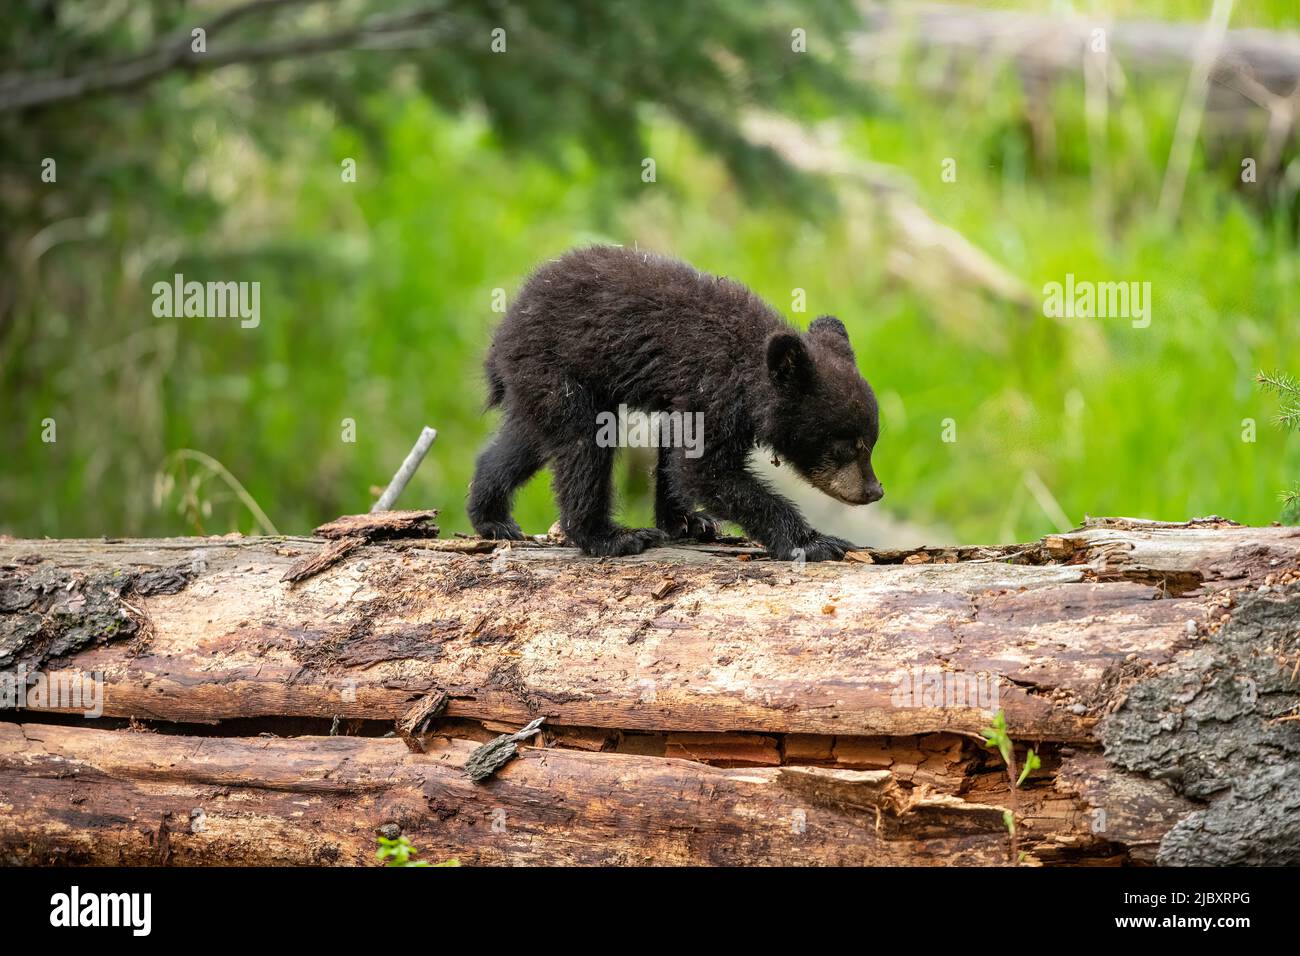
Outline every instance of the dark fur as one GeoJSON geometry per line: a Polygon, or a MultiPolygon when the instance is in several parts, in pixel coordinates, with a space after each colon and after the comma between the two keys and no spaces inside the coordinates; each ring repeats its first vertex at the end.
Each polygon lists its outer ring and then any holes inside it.
{"type": "Polygon", "coordinates": [[[870,455],[878,436],[878,412],[873,392],[858,372],[843,324],[823,315],[802,336],[741,283],[700,272],[680,261],[622,247],[593,247],[574,251],[539,268],[528,280],[497,331],[486,361],[490,404],[505,410],[500,430],[478,460],[467,509],[478,534],[499,539],[523,537],[510,512],[513,491],[550,461],[565,534],[588,554],[631,555],[675,535],[709,539],[719,533],[718,518],[734,520],[779,558],[838,559],[852,544],[813,531],[795,506],[750,471],[747,460],[754,445],[768,446],[815,485],[850,503],[869,503],[884,494],[871,469],[870,455]],[[597,446],[597,413],[623,404],[644,411],[703,412],[703,456],[689,460],[681,448],[661,449],[656,476],[656,529],[624,529],[610,523],[612,449],[597,446]]]}

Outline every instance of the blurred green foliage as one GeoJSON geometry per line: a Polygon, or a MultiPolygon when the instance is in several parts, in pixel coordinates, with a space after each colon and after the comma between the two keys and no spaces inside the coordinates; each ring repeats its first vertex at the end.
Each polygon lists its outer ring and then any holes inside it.
{"type": "MultiPolygon", "coordinates": [[[[1277,403],[1252,385],[1258,368],[1300,369],[1296,331],[1300,292],[1293,206],[1255,195],[1198,149],[1177,224],[1162,225],[1154,215],[1183,83],[1147,84],[1112,104],[1106,131],[1105,206],[1102,214],[1080,89],[1063,85],[1054,96],[1055,148],[1045,153],[1025,121],[1024,92],[1010,72],[990,71],[976,90],[938,98],[908,80],[889,90],[885,109],[860,106],[841,57],[820,58],[812,83],[788,57],[788,23],[807,22],[784,5],[717,2],[650,16],[583,3],[584,21],[545,24],[537,36],[573,42],[563,61],[510,81],[478,55],[297,70],[236,68],[0,124],[0,202],[9,221],[0,291],[0,533],[53,536],[247,532],[260,527],[229,481],[180,449],[211,455],[284,532],[302,532],[340,513],[365,510],[426,423],[440,436],[400,504],[441,508],[444,533],[469,530],[463,504],[475,454],[495,423],[483,410],[482,355],[496,321],[494,289],[512,296],[533,266],[578,243],[609,240],[669,252],[748,283],[799,324],[830,311],[847,323],[863,370],[880,394],[883,423],[876,463],[893,513],[969,540],[1026,539],[1056,527],[1042,490],[1074,521],[1088,513],[1180,518],[1213,512],[1257,523],[1279,516],[1278,492],[1300,476],[1300,440],[1270,426],[1277,403]],[[838,117],[848,150],[904,173],[923,205],[1036,290],[1064,278],[1151,281],[1155,316],[1146,330],[1119,319],[1053,320],[956,289],[899,281],[880,231],[853,203],[831,210],[773,157],[736,139],[738,109],[751,100],[805,120],[838,117]],[[153,317],[151,284],[178,271],[188,279],[261,281],[261,325],[242,330],[237,320],[153,317]],[[59,153],[59,184],[31,184],[51,150],[59,153]],[[728,56],[690,56],[698,37],[714,37],[728,56]],[[792,289],[807,290],[807,315],[790,314],[792,289]],[[656,159],[658,182],[641,182],[642,156],[656,159]],[[341,181],[343,159],[356,159],[357,182],[341,181]],[[938,175],[945,158],[957,161],[955,184],[938,175]],[[41,441],[45,418],[55,419],[57,442],[41,441]],[[1243,420],[1258,422],[1257,441],[1243,441],[1243,420]],[[940,440],[946,419],[955,422],[957,441],[940,440]]],[[[544,474],[522,491],[516,513],[526,531],[544,531],[556,517],[544,474]]],[[[484,26],[498,16],[559,17],[561,5],[451,3],[449,9],[484,26]]],[[[642,522],[649,515],[645,474],[623,475],[624,505],[642,522]]],[[[810,49],[849,28],[844,4],[825,5],[810,49]]],[[[1241,9],[1233,24],[1285,25],[1272,4],[1241,9]]],[[[1203,5],[1168,1],[1142,11],[1192,17],[1203,5]]]]}

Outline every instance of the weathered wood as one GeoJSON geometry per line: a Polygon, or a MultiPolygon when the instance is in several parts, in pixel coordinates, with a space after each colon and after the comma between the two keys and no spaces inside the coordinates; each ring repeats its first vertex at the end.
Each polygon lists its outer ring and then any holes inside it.
{"type": "MultiPolygon", "coordinates": [[[[78,670],[105,673],[105,715],[189,723],[258,716],[316,716],[394,720],[418,697],[435,689],[448,691],[448,715],[524,723],[540,713],[561,724],[653,731],[756,731],[822,734],[907,734],[949,730],[976,732],[987,722],[980,708],[896,707],[892,698],[902,679],[929,669],[994,677],[1013,734],[1071,741],[1089,740],[1093,693],[1107,670],[1134,654],[1157,666],[1217,621],[1216,587],[1260,580],[1271,558],[1294,563],[1300,532],[1290,529],[1120,531],[1094,527],[1037,547],[1036,560],[1068,541],[1063,564],[1008,564],[986,559],[947,564],[792,564],[735,560],[744,549],[664,548],[624,561],[597,561],[565,548],[499,549],[491,556],[446,553],[417,542],[367,546],[334,568],[292,589],[279,581],[287,559],[273,541],[204,539],[189,545],[205,568],[184,591],[140,600],[155,633],[147,646],[129,653],[118,643],[91,648],[70,662],[78,670]],[[1197,595],[1161,602],[1170,579],[1185,587],[1191,574],[1207,583],[1197,595]],[[678,584],[666,601],[652,595],[668,575],[678,584]],[[1224,568],[1236,552],[1256,557],[1224,568]]],[[[175,543],[26,542],[0,545],[0,563],[30,553],[69,569],[164,567],[196,559],[170,553],[175,543]]],[[[962,554],[943,549],[923,556],[956,561],[962,554]]],[[[324,546],[299,538],[296,551],[324,546]]]]}
{"type": "MultiPolygon", "coordinates": [[[[998,806],[904,789],[890,772],[775,768],[723,769],[685,760],[528,747],[486,784],[473,784],[461,769],[475,745],[464,741],[434,737],[427,754],[410,754],[399,741],[336,736],[289,739],[199,738],[45,725],[0,724],[0,860],[11,863],[152,864],[163,862],[158,835],[167,820],[169,864],[365,864],[373,861],[376,829],[394,822],[432,862],[454,856],[463,863],[893,865],[1004,863],[1008,845],[998,806]]],[[[1045,788],[1031,801],[1035,815],[1024,823],[1030,847],[1048,858],[1063,852],[1076,862],[1107,862],[1114,854],[1107,841],[1089,834],[1087,814],[1071,800],[1045,788]]]]}
{"type": "MultiPolygon", "coordinates": [[[[401,779],[350,821],[343,801],[314,804],[306,837],[283,848],[283,859],[306,863],[318,851],[357,861],[390,800],[429,850],[484,861],[800,862],[988,862],[1006,858],[1000,811],[1014,805],[1031,862],[1195,861],[1204,847],[1239,863],[1300,858],[1300,836],[1281,814],[1261,815],[1269,839],[1197,841],[1190,836],[1222,829],[1201,802],[1267,771],[1251,792],[1281,808],[1300,793],[1294,770],[1273,759],[1300,750],[1300,721],[1278,721],[1300,703],[1292,670],[1300,656],[1286,622],[1300,620],[1300,528],[1245,528],[1221,522],[1170,526],[1107,519],[1024,546],[868,551],[869,561],[797,566],[768,560],[759,548],[733,545],[660,548],[630,559],[598,560],[534,540],[513,547],[423,539],[368,543],[295,587],[280,580],[289,564],[329,548],[329,542],[300,538],[0,542],[0,654],[46,674],[103,672],[103,714],[179,730],[187,737],[30,724],[40,710],[21,711],[26,737],[11,737],[0,780],[6,807],[32,798],[34,810],[3,844],[24,860],[46,851],[95,856],[88,832],[137,805],[136,820],[103,845],[135,862],[148,852],[138,827],[213,785],[187,763],[173,770],[174,800],[149,794],[151,776],[174,747],[240,765],[257,747],[323,767],[335,747],[357,747],[336,770],[383,764],[401,779]],[[427,756],[458,768],[475,743],[512,731],[545,716],[546,751],[527,746],[484,787],[534,787],[538,767],[563,766],[567,775],[549,800],[596,802],[611,789],[641,807],[625,829],[626,805],[606,805],[574,836],[539,809],[528,846],[486,844],[488,828],[443,833],[429,820],[427,756]],[[751,797],[776,815],[834,804],[841,850],[810,853],[740,821],[751,797]],[[57,741],[87,767],[87,815],[68,825],[59,785],[19,770],[36,737],[57,741]],[[1004,709],[1012,738],[1044,754],[1044,766],[1018,795],[975,739],[994,709],[1004,709]],[[318,733],[300,722],[327,717],[346,733],[378,733],[443,695],[447,710],[403,732],[430,754],[409,753],[401,740],[302,737],[270,742],[226,733],[318,733]],[[1246,764],[1196,754],[1209,720],[1226,729],[1246,764]],[[1160,753],[1179,752],[1196,771],[1186,798],[1160,753]],[[1234,674],[1260,690],[1257,703],[1231,710],[1234,674]],[[1191,696],[1149,689],[1173,685],[1199,675],[1206,689],[1191,696]],[[118,637],[95,630],[115,610],[127,624],[118,637]],[[96,762],[103,751],[125,760],[125,778],[96,762]],[[682,831],[678,812],[700,816],[701,837],[682,831]],[[722,811],[693,806],[701,794],[724,794],[722,811]],[[876,811],[899,824],[881,845],[876,811]],[[261,720],[207,737],[203,725],[261,720]],[[604,847],[580,852],[567,842],[592,840],[604,847]],[[863,805],[872,788],[890,796],[863,805]]],[[[283,838],[293,813],[272,768],[248,769],[264,823],[283,838]]],[[[468,820],[481,805],[449,783],[458,798],[435,813],[468,820]]],[[[232,835],[231,859],[280,860],[232,835]]],[[[1249,799],[1232,818],[1250,819],[1249,799]]],[[[44,711],[76,711],[47,700],[44,711]]]]}

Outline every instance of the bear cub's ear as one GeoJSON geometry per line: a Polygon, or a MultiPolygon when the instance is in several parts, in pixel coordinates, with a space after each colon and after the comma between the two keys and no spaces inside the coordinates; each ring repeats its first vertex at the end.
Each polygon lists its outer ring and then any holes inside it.
{"type": "Polygon", "coordinates": [[[779,389],[801,389],[810,384],[813,376],[812,360],[803,341],[795,331],[781,330],[771,334],[767,340],[766,355],[768,371],[772,381],[779,389]]]}
{"type": "Polygon", "coordinates": [[[848,335],[846,327],[839,319],[831,315],[822,315],[813,321],[809,327],[808,334],[810,338],[814,339],[849,359],[854,361],[854,353],[848,335]]]}

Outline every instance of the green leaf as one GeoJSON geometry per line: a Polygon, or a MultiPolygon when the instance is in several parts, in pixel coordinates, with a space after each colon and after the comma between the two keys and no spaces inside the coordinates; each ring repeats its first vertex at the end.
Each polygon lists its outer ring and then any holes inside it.
{"type": "Polygon", "coordinates": [[[983,729],[981,733],[986,738],[983,744],[987,747],[996,747],[1002,756],[1004,762],[1010,767],[1012,750],[1012,743],[1007,732],[1004,712],[999,710],[990,726],[983,729]]]}
{"type": "Polygon", "coordinates": [[[1028,750],[1023,768],[1016,782],[1016,786],[1019,787],[1032,771],[1041,767],[1041,760],[1032,748],[1028,750]]]}

